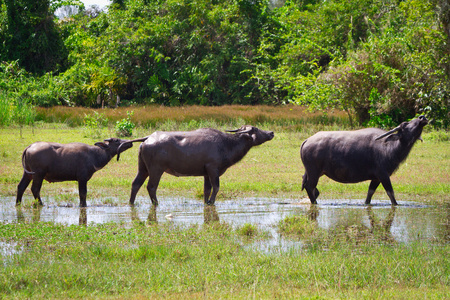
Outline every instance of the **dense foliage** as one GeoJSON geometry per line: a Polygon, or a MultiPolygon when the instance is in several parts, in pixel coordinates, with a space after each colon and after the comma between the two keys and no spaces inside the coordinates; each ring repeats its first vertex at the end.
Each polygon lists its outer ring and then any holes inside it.
{"type": "Polygon", "coordinates": [[[0,60],[0,84],[4,98],[39,106],[69,105],[91,107],[154,103],[166,105],[280,104],[292,102],[323,110],[334,108],[346,110],[352,121],[361,125],[390,126],[422,112],[435,119],[435,126],[448,128],[450,124],[450,7],[447,0],[328,0],[294,0],[269,2],[265,0],[231,0],[217,1],[195,0],[117,0],[105,11],[85,7],[78,1],[23,0],[19,1],[0,0],[0,60]],[[69,5],[78,13],[63,18],[54,16],[56,9],[69,5]]]}

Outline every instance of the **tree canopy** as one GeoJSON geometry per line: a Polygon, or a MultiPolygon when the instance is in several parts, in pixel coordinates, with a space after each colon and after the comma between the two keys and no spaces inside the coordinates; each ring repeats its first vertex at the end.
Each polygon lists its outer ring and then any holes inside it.
{"type": "Polygon", "coordinates": [[[323,110],[335,108],[345,110],[356,124],[390,126],[421,113],[435,119],[437,127],[449,127],[450,79],[450,8],[447,0],[292,0],[271,2],[264,0],[132,0],[114,0],[107,10],[101,11],[92,7],[86,9],[80,1],[21,0],[17,1],[1,0],[0,24],[1,66],[0,85],[11,99],[25,99],[33,105],[45,106],[65,105],[94,107],[106,103],[112,106],[122,103],[175,105],[272,104],[296,103],[323,110]],[[76,14],[59,18],[55,16],[55,9],[69,5],[76,8],[76,14]]]}

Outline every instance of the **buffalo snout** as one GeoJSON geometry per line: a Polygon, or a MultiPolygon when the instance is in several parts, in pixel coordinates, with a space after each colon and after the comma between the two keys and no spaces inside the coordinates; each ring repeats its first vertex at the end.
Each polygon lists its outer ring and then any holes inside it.
{"type": "Polygon", "coordinates": [[[274,137],[274,132],[272,131],[266,131],[257,129],[255,133],[252,135],[253,137],[255,147],[256,145],[260,145],[264,143],[273,139],[274,137]]]}

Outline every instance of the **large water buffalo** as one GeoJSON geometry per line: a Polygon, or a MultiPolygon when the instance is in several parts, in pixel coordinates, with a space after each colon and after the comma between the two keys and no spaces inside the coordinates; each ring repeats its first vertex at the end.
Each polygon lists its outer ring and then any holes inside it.
{"type": "MultiPolygon", "coordinates": [[[[18,186],[17,192],[16,205],[20,205],[23,194],[31,181],[33,181],[31,190],[35,199],[42,205],[40,194],[42,183],[44,179],[50,182],[73,181],[78,181],[80,204],[81,207],[86,207],[87,183],[95,172],[101,169],[118,153],[118,147],[127,140],[112,138],[90,145],[79,143],[74,143],[64,144],[45,142],[36,142],[28,146],[22,153],[23,176],[18,186]]],[[[132,147],[131,142],[121,147],[120,151],[124,151],[132,147]]]]}
{"type": "Polygon", "coordinates": [[[365,204],[369,204],[376,189],[381,182],[393,205],[397,205],[390,179],[393,172],[398,168],[400,163],[405,160],[416,141],[421,138],[423,127],[429,123],[423,115],[408,122],[404,122],[394,129],[387,132],[380,129],[372,128],[350,131],[341,131],[319,132],[305,140],[301,146],[300,155],[305,168],[305,173],[303,177],[302,190],[306,189],[311,202],[315,205],[319,192],[316,186],[319,179],[323,174],[338,182],[345,183],[354,183],[371,180],[365,204]]]}
{"type": "Polygon", "coordinates": [[[138,172],[132,184],[130,204],[134,204],[136,195],[144,182],[149,177],[147,189],[153,204],[158,205],[156,191],[161,177],[164,172],[176,176],[204,176],[204,202],[210,205],[214,204],[219,188],[219,178],[228,168],[242,159],[252,147],[270,140],[274,137],[274,133],[270,131],[265,131],[246,124],[237,130],[227,131],[235,134],[226,133],[213,129],[207,128],[184,132],[156,132],[145,138],[131,141],[127,143],[146,140],[141,144],[139,152],[138,172]]]}

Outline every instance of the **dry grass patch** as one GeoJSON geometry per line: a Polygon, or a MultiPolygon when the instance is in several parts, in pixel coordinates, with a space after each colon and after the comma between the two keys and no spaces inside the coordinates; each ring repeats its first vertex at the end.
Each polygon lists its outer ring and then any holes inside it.
{"type": "Polygon", "coordinates": [[[95,112],[102,114],[112,123],[127,117],[127,112],[133,111],[132,122],[144,127],[159,127],[166,123],[188,123],[192,122],[192,127],[209,123],[216,124],[219,126],[232,126],[248,124],[256,125],[260,124],[269,123],[284,127],[287,129],[296,130],[301,129],[304,125],[309,124],[333,125],[348,126],[348,119],[344,112],[333,112],[327,115],[320,112],[313,113],[308,111],[305,107],[291,105],[281,106],[251,106],[231,105],[210,107],[200,106],[176,107],[155,106],[148,106],[122,107],[115,109],[95,109],[76,107],[67,107],[37,108],[38,119],[47,122],[56,122],[65,123],[71,126],[78,126],[83,125],[84,117],[95,112]]]}

